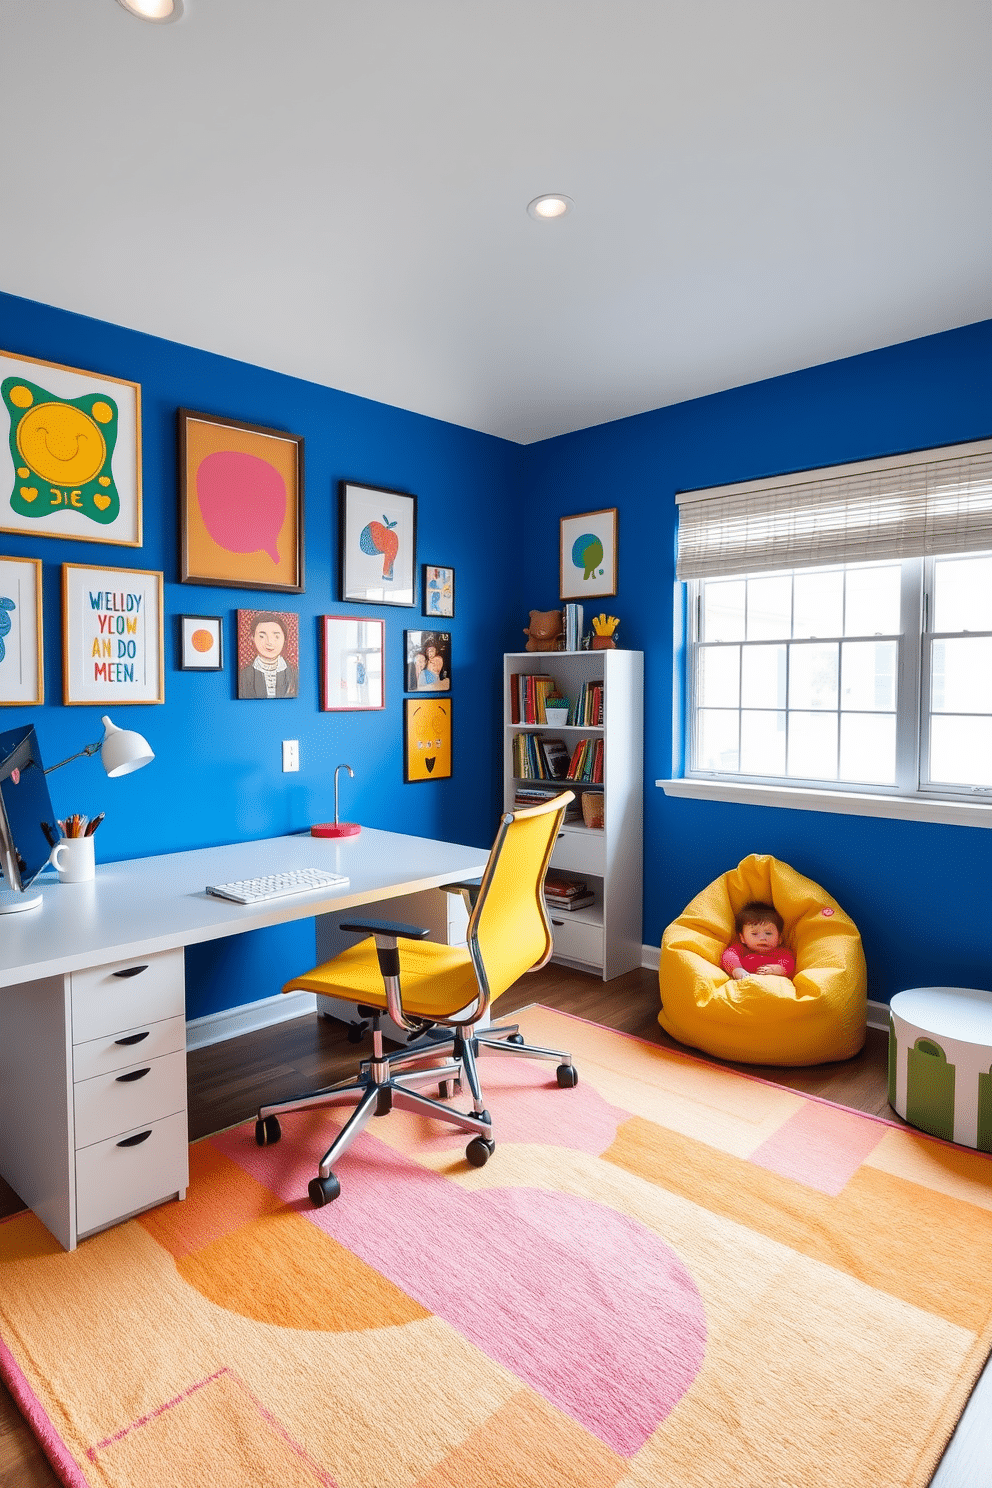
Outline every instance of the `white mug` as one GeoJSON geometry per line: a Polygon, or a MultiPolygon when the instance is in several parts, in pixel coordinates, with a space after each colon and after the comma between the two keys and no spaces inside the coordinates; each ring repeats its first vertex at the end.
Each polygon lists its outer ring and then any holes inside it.
{"type": "Polygon", "coordinates": [[[70,838],[62,838],[51,851],[50,860],[57,870],[60,883],[70,883],[94,880],[95,874],[94,841],[92,835],[88,837],[70,838]]]}

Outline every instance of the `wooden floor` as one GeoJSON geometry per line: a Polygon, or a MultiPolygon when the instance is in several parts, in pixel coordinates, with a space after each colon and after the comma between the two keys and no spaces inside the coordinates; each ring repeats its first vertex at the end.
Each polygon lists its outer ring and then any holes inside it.
{"type": "MultiPolygon", "coordinates": [[[[190,1136],[193,1140],[251,1118],[261,1104],[322,1086],[350,1072],[360,1051],[348,1042],[342,1025],[315,1016],[298,1019],[189,1053],[188,1059],[190,1136]]],[[[637,970],[606,984],[588,975],[552,965],[520,982],[493,1007],[496,1019],[535,1001],[673,1049],[681,1048],[657,1024],[658,994],[656,973],[637,970]]],[[[803,1069],[729,1065],[781,1085],[898,1122],[887,1102],[887,1035],[870,1028],[864,1051],[852,1061],[803,1069]]],[[[992,1469],[992,1369],[989,1365],[977,1387],[933,1481],[932,1488],[990,1488],[992,1469]]],[[[0,1485],[4,1488],[57,1488],[58,1482],[4,1386],[0,1383],[0,1485]]],[[[17,1196],[0,1179],[0,1217],[23,1208],[17,1196]]]]}

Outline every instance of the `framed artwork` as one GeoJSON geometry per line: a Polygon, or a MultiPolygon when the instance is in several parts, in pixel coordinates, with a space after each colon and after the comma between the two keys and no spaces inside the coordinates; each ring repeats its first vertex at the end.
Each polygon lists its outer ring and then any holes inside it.
{"type": "Polygon", "coordinates": [[[339,490],[340,523],[339,536],[340,600],[413,607],[416,602],[416,574],[415,569],[417,498],[413,495],[342,481],[339,490]]]}
{"type": "Polygon", "coordinates": [[[179,615],[180,631],[180,666],[181,670],[206,671],[219,671],[223,669],[223,647],[222,616],[179,615]]]}
{"type": "Polygon", "coordinates": [[[383,662],[385,621],[346,616],[325,616],[321,618],[322,634],[322,711],[375,710],[384,708],[384,677],[383,662]]]}
{"type": "Polygon", "coordinates": [[[453,568],[424,564],[422,570],[422,579],[421,590],[424,617],[454,618],[454,586],[455,576],[453,568]]]}
{"type": "Polygon", "coordinates": [[[239,699],[296,698],[299,694],[299,617],[297,613],[265,610],[237,610],[237,695],[239,699]]]}
{"type": "Polygon", "coordinates": [[[618,514],[615,508],[562,518],[560,522],[560,599],[582,601],[585,597],[615,596],[617,588],[617,550],[618,514]]]}
{"type": "Polygon", "coordinates": [[[178,409],[181,582],[297,593],[304,592],[303,439],[287,432],[182,409],[178,409]]]}
{"type": "Polygon", "coordinates": [[[63,700],[66,705],[164,703],[163,608],[163,576],[161,572],[131,569],[108,569],[90,565],[62,564],[63,615],[63,700]]]}
{"type": "Polygon", "coordinates": [[[0,450],[0,531],[141,547],[141,434],[140,385],[129,381],[0,351],[0,395],[8,425],[6,447],[0,450]]]}
{"type": "Polygon", "coordinates": [[[36,559],[0,557],[0,705],[32,705],[44,702],[42,604],[42,562],[36,559]]]}
{"type": "Polygon", "coordinates": [[[404,780],[408,783],[450,778],[452,774],[452,700],[429,696],[404,699],[405,744],[404,749],[404,780]]]}
{"type": "Polygon", "coordinates": [[[450,692],[451,664],[451,636],[450,632],[436,631],[409,630],[404,632],[405,692],[450,692]]]}

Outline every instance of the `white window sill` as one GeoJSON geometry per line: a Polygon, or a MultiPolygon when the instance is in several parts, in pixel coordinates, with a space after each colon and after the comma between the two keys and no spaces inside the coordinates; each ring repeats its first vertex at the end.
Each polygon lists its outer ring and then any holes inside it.
{"type": "Polygon", "coordinates": [[[658,780],[654,783],[670,796],[693,799],[864,816],[992,828],[992,803],[942,800],[922,797],[903,797],[730,781],[680,778],[658,780]]]}

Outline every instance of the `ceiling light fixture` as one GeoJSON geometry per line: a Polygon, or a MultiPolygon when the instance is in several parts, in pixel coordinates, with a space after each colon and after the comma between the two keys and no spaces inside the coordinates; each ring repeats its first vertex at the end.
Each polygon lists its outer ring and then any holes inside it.
{"type": "Polygon", "coordinates": [[[528,204],[527,211],[532,218],[539,221],[559,218],[565,215],[573,209],[574,203],[570,197],[559,194],[545,194],[534,199],[528,204]]]}
{"type": "Polygon", "coordinates": [[[183,0],[118,0],[119,4],[131,14],[141,19],[153,22],[170,22],[179,20],[183,14],[183,0]]]}

